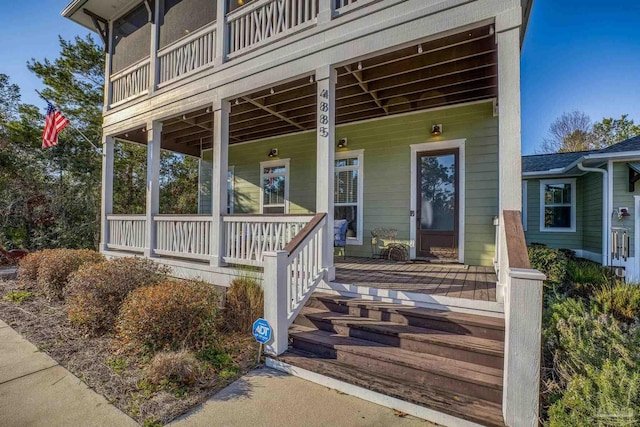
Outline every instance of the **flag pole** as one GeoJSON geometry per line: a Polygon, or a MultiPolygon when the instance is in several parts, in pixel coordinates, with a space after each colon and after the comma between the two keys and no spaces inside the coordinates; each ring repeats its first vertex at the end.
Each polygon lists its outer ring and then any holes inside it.
{"type": "MultiPolygon", "coordinates": [[[[99,148],[83,133],[80,129],[75,126],[71,120],[69,120],[69,124],[88,142],[92,145],[91,146],[97,150],[99,150],[99,148]]],[[[62,113],[65,114],[58,107],[58,106],[50,101],[46,98],[36,89],[35,91],[41,98],[47,102],[47,103],[52,105],[62,113]]]]}

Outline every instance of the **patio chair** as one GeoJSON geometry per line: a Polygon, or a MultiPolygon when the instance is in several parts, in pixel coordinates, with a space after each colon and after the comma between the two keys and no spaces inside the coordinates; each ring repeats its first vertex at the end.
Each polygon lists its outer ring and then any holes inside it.
{"type": "Polygon", "coordinates": [[[340,220],[334,220],[334,247],[341,247],[342,249],[343,259],[346,259],[346,234],[348,225],[348,221],[344,219],[340,220]]]}

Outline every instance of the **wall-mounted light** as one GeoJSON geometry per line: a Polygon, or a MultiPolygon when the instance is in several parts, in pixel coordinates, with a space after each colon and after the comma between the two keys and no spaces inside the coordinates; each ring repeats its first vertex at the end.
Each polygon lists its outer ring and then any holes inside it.
{"type": "Polygon", "coordinates": [[[437,136],[441,135],[442,131],[443,131],[442,124],[433,124],[431,130],[431,135],[433,136],[437,136]]]}
{"type": "Polygon", "coordinates": [[[268,156],[269,158],[273,158],[278,156],[278,150],[277,148],[273,148],[269,150],[268,156]]]}
{"type": "Polygon", "coordinates": [[[422,54],[423,53],[423,49],[422,44],[419,44],[417,50],[418,54],[422,54]]]}
{"type": "Polygon", "coordinates": [[[631,216],[627,207],[621,207],[617,209],[614,209],[614,213],[617,214],[618,220],[622,220],[627,217],[629,217],[631,216]]]}
{"type": "Polygon", "coordinates": [[[337,148],[341,149],[347,147],[347,138],[340,138],[338,141],[337,148]]]}

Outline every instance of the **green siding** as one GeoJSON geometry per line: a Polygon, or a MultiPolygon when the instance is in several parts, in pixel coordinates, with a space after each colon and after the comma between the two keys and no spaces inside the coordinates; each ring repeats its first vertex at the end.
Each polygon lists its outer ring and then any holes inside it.
{"type": "MultiPolygon", "coordinates": [[[[346,125],[336,128],[337,138],[348,138],[348,150],[364,149],[363,245],[348,245],[347,254],[357,256],[371,256],[370,229],[377,227],[398,228],[398,239],[408,242],[410,231],[410,196],[411,144],[466,138],[466,168],[465,263],[476,265],[491,265],[494,255],[495,228],[492,219],[497,213],[498,189],[498,153],[497,121],[490,102],[346,125]],[[432,123],[443,123],[444,134],[435,139],[428,134],[432,123]]],[[[316,140],[314,131],[233,146],[229,148],[229,164],[235,166],[235,213],[258,213],[260,196],[259,183],[260,171],[259,162],[269,160],[267,154],[270,148],[278,148],[280,159],[290,158],[290,178],[289,189],[290,213],[314,212],[315,206],[316,140]]]]}
{"type": "Polygon", "coordinates": [[[528,244],[537,243],[541,243],[553,248],[583,249],[583,240],[582,236],[583,224],[581,213],[583,204],[583,182],[581,178],[578,178],[576,184],[576,232],[540,232],[540,180],[536,179],[531,179],[527,180],[527,230],[525,233],[526,240],[528,244]]]}
{"type": "Polygon", "coordinates": [[[596,254],[602,254],[602,248],[602,185],[603,176],[599,173],[588,173],[582,179],[583,184],[582,188],[583,198],[585,202],[582,212],[583,230],[583,249],[596,254]]]}
{"type": "Polygon", "coordinates": [[[634,243],[635,234],[634,225],[635,211],[634,196],[640,195],[640,184],[636,184],[634,192],[628,192],[628,167],[626,162],[617,162],[613,164],[613,204],[612,209],[617,209],[621,207],[627,207],[631,216],[619,221],[616,215],[613,216],[611,222],[613,227],[625,227],[629,228],[630,238],[630,257],[634,256],[634,243]]]}

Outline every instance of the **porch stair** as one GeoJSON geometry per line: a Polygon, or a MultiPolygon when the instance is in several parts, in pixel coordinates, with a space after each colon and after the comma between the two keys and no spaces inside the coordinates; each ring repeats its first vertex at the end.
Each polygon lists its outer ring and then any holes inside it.
{"type": "Polygon", "coordinates": [[[281,362],[475,423],[491,426],[504,426],[501,408],[502,388],[504,324],[503,319],[378,302],[315,292],[290,328],[290,349],[277,358],[281,362]]]}

